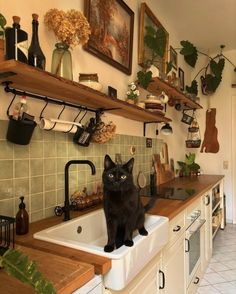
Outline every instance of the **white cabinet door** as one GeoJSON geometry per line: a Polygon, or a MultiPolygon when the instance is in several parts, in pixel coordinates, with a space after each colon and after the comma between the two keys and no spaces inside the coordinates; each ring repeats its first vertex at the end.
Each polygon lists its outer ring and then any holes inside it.
{"type": "Polygon", "coordinates": [[[161,293],[159,289],[160,277],[159,279],[160,262],[161,264],[160,258],[160,254],[159,254],[151,260],[145,267],[129,284],[126,288],[120,291],[108,290],[104,293],[115,294],[157,294],[161,293]]]}
{"type": "Polygon", "coordinates": [[[162,271],[164,272],[165,276],[165,283],[164,288],[161,293],[170,294],[184,294],[185,292],[185,275],[184,256],[185,252],[184,251],[184,236],[182,235],[171,247],[163,250],[163,264],[162,271]]]}

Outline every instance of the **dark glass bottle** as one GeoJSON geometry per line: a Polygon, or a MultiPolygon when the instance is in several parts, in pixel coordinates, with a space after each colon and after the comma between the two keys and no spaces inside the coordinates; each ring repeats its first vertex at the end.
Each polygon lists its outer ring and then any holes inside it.
{"type": "Polygon", "coordinates": [[[6,28],[5,33],[5,57],[8,61],[8,59],[13,59],[26,63],[28,63],[28,58],[27,60],[28,52],[28,34],[20,28],[20,17],[18,16],[13,16],[13,25],[12,29],[11,27],[6,28]]]}
{"type": "Polygon", "coordinates": [[[45,70],[46,59],[42,51],[39,43],[38,32],[38,24],[39,26],[38,19],[38,15],[36,14],[32,14],[33,19],[32,24],[32,37],[31,44],[28,51],[28,64],[42,69],[45,70]]]}
{"type": "Polygon", "coordinates": [[[22,196],[20,197],[21,203],[19,205],[19,210],[16,215],[16,234],[19,235],[27,234],[29,230],[29,217],[27,212],[25,208],[24,197],[22,196]]]}

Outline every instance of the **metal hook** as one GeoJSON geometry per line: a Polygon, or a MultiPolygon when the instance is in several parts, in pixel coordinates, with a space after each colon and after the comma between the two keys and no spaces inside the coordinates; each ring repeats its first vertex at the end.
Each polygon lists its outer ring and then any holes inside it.
{"type": "MultiPolygon", "coordinates": [[[[59,119],[64,110],[66,106],[67,105],[63,104],[63,107],[58,116],[57,119],[59,119]]],[[[56,121],[53,126],[49,129],[47,130],[49,131],[54,129],[57,123],[56,121]]]]}
{"type": "Polygon", "coordinates": [[[8,107],[7,112],[7,116],[10,117],[9,112],[11,106],[16,97],[16,95],[15,93],[8,107]]]}
{"type": "Polygon", "coordinates": [[[42,110],[40,114],[40,118],[39,116],[40,120],[43,118],[43,113],[49,102],[48,103],[47,97],[45,97],[45,101],[46,101],[45,105],[42,110]]]}
{"type": "MultiPolygon", "coordinates": [[[[76,120],[79,116],[82,110],[80,109],[79,113],[77,114],[73,121],[74,123],[76,120]]],[[[63,132],[65,133],[68,133],[73,129],[74,125],[72,124],[71,128],[67,131],[63,132]]]]}
{"type": "Polygon", "coordinates": [[[81,122],[86,115],[87,114],[87,110],[85,110],[85,112],[81,119],[80,119],[79,123],[81,123],[81,122]]]}

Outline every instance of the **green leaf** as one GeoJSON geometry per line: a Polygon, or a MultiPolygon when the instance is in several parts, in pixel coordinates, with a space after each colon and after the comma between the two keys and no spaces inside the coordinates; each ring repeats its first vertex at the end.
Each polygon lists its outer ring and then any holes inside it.
{"type": "Polygon", "coordinates": [[[191,67],[195,67],[195,65],[197,61],[198,57],[198,53],[196,48],[193,44],[188,41],[181,41],[180,43],[182,46],[182,48],[179,53],[183,55],[185,60],[191,67]]]}
{"type": "Polygon", "coordinates": [[[144,37],[144,42],[146,45],[148,47],[157,55],[162,58],[163,58],[166,50],[166,34],[165,30],[161,27],[156,30],[152,27],[151,26],[147,26],[146,29],[146,34],[144,37]]]}
{"type": "Polygon", "coordinates": [[[33,288],[36,293],[43,294],[52,294],[56,293],[51,283],[45,279],[41,273],[37,271],[37,267],[35,262],[28,259],[28,257],[19,251],[12,249],[8,249],[0,258],[0,264],[8,274],[16,278],[22,282],[28,284],[33,288]]]}
{"type": "Polygon", "coordinates": [[[6,20],[4,16],[0,13],[0,26],[4,31],[4,27],[6,24],[6,20]]]}
{"type": "Polygon", "coordinates": [[[187,165],[190,165],[194,163],[195,159],[195,154],[193,153],[189,153],[189,155],[186,154],[185,157],[185,161],[187,165]]]}
{"type": "Polygon", "coordinates": [[[145,89],[147,89],[148,86],[152,80],[152,72],[150,71],[146,72],[140,71],[137,73],[138,80],[140,85],[145,89]]]}
{"type": "Polygon", "coordinates": [[[198,93],[198,84],[196,80],[193,80],[190,87],[188,86],[186,86],[186,90],[188,93],[197,95],[198,93]]]}
{"type": "Polygon", "coordinates": [[[208,74],[205,76],[206,90],[209,93],[214,93],[218,87],[222,79],[221,75],[220,77],[217,77],[210,74],[208,74]]]}
{"type": "Polygon", "coordinates": [[[171,70],[173,66],[172,63],[172,61],[168,61],[170,62],[166,62],[166,75],[168,75],[168,74],[171,70]]]}
{"type": "Polygon", "coordinates": [[[218,63],[214,60],[212,59],[210,62],[210,68],[213,74],[218,78],[219,78],[223,75],[222,74],[224,67],[225,63],[225,59],[223,58],[221,58],[218,62],[218,63]]]}

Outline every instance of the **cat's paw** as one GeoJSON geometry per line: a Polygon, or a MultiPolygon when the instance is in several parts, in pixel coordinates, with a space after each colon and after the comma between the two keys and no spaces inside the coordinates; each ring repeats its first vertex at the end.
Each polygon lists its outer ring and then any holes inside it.
{"type": "Polygon", "coordinates": [[[148,234],[148,232],[143,226],[140,230],[139,228],[139,234],[145,236],[149,235],[148,234]]]}
{"type": "Polygon", "coordinates": [[[134,243],[132,240],[125,240],[124,242],[125,246],[132,247],[134,243]]]}
{"type": "Polygon", "coordinates": [[[104,247],[104,251],[107,252],[112,252],[114,249],[114,245],[107,245],[104,247]]]}

